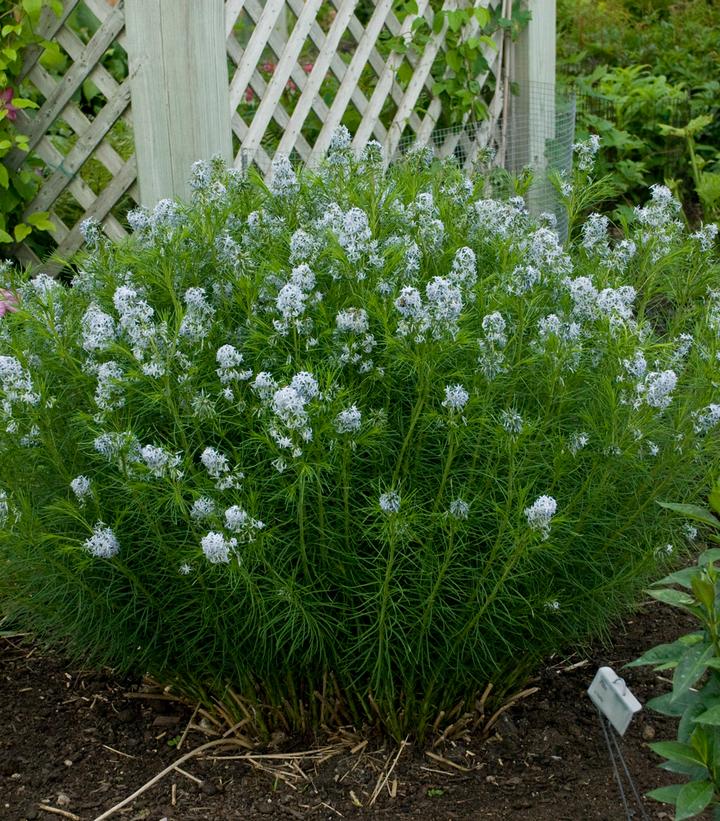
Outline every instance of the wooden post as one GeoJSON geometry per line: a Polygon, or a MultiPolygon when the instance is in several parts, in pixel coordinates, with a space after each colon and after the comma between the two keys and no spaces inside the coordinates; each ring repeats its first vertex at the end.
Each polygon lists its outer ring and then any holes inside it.
{"type": "Polygon", "coordinates": [[[163,197],[187,198],[190,193],[189,181],[191,166],[195,161],[221,155],[229,164],[232,159],[231,126],[223,0],[125,0],[126,28],[131,77],[132,106],[141,204],[151,207],[163,197]]]}
{"type": "Polygon", "coordinates": [[[532,14],[532,19],[520,36],[514,50],[511,72],[512,79],[518,84],[519,95],[513,99],[511,120],[508,132],[509,148],[508,160],[512,171],[518,171],[527,165],[535,170],[536,181],[529,194],[528,201],[531,212],[542,210],[541,205],[547,198],[547,184],[545,180],[545,173],[547,166],[547,141],[555,138],[556,102],[556,0],[526,0],[526,5],[532,14]]]}

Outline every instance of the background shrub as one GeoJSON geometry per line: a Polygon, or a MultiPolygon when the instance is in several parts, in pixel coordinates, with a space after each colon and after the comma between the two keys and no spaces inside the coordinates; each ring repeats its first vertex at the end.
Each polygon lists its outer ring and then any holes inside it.
{"type": "Polygon", "coordinates": [[[583,94],[578,114],[579,132],[600,134],[607,149],[601,161],[603,172],[612,174],[626,204],[640,202],[648,185],[668,181],[676,195],[682,198],[689,221],[719,219],[720,211],[720,81],[707,67],[716,65],[720,55],[716,32],[720,23],[720,5],[703,0],[560,0],[558,7],[558,57],[560,74],[583,94]],[[684,137],[668,133],[665,125],[677,129],[700,117],[705,118],[703,126],[695,135],[696,144],[691,152],[684,137]],[[698,169],[693,167],[693,151],[706,178],[698,182],[698,169]]]}
{"type": "MultiPolygon", "coordinates": [[[[152,213],[133,212],[134,238],[117,246],[98,241],[97,226],[85,226],[94,250],[82,263],[70,289],[41,275],[30,281],[6,267],[3,285],[19,295],[20,309],[0,320],[1,486],[0,602],[16,619],[95,661],[150,672],[206,699],[230,685],[245,697],[279,708],[297,727],[315,691],[343,697],[339,721],[377,714],[392,733],[424,732],[439,710],[466,703],[491,680],[500,693],[518,685],[540,656],[603,631],[683,538],[674,521],[657,514],[656,498],[686,499],[706,481],[716,451],[717,397],[720,295],[707,289],[718,276],[710,229],[686,236],[669,190],[658,187],[637,217],[633,236],[611,243],[605,217],[590,216],[573,248],[562,249],[548,219],[534,225],[519,198],[502,202],[483,198],[483,183],[419,153],[386,172],[375,145],[356,161],[340,133],[327,163],[315,176],[277,160],[272,185],[214,165],[196,165],[191,205],[162,201],[152,213]]],[[[564,186],[570,208],[583,191],[581,178],[564,186]]],[[[581,147],[582,166],[592,165],[593,145],[581,147]]]]}

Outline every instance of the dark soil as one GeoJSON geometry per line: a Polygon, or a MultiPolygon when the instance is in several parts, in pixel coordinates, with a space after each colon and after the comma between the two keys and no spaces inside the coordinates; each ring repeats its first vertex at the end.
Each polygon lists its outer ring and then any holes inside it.
{"type": "MultiPolygon", "coordinates": [[[[511,819],[519,821],[587,821],[626,818],[597,715],[585,692],[598,666],[607,665],[619,671],[623,664],[660,642],[671,641],[693,626],[679,613],[650,602],[617,631],[611,648],[598,647],[587,655],[551,659],[532,684],[540,689],[508,710],[486,740],[479,735],[442,742],[434,748],[405,747],[393,767],[398,750],[371,738],[358,750],[358,737],[335,741],[326,752],[292,758],[281,755],[308,750],[291,739],[277,739],[274,747],[253,751],[272,758],[212,760],[213,748],[180,764],[186,775],[174,770],[112,816],[127,821],[261,819],[413,818],[420,819],[511,819]]],[[[173,701],[154,698],[145,684],[116,678],[109,672],[80,671],[18,638],[0,639],[0,819],[93,820],[127,797],[174,761],[213,738],[191,728],[178,751],[177,744],[190,720],[191,711],[173,701]]],[[[660,761],[647,747],[648,740],[674,737],[675,722],[642,710],[621,742],[628,768],[641,793],[672,782],[672,776],[656,767],[660,761]]],[[[629,687],[642,702],[668,689],[668,683],[646,668],[622,671],[629,687]]],[[[644,810],[651,819],[672,819],[672,809],[645,798],[644,810]]],[[[217,751],[218,755],[248,755],[245,749],[217,751]]]]}

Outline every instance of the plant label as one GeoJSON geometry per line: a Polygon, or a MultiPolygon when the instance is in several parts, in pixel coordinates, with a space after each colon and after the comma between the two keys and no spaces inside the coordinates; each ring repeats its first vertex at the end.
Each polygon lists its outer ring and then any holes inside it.
{"type": "Polygon", "coordinates": [[[641,704],[627,687],[623,679],[619,676],[609,667],[600,667],[597,672],[587,692],[593,702],[621,736],[626,732],[634,714],[641,710],[641,704]]]}

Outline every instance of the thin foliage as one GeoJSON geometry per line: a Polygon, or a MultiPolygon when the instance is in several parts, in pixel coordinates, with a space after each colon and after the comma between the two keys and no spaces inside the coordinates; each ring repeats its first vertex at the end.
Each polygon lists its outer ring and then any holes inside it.
{"type": "MultiPolygon", "coordinates": [[[[625,238],[613,240],[604,216],[575,224],[571,246],[561,247],[550,216],[531,221],[521,198],[489,200],[481,178],[466,179],[456,167],[420,152],[387,169],[376,145],[355,157],[340,132],[326,163],[314,173],[278,159],[271,184],[212,162],[194,167],[192,203],[160,202],[153,212],[133,212],[134,237],[112,245],[86,224],[92,251],[82,260],[71,287],[4,268],[2,286],[15,296],[1,323],[0,605],[21,623],[61,641],[92,661],[148,672],[207,704],[231,691],[265,724],[306,728],[327,719],[326,703],[342,722],[380,721],[396,738],[428,732],[439,713],[472,702],[492,682],[499,698],[520,686],[540,656],[605,630],[667,557],[683,550],[677,523],[654,508],[657,497],[686,499],[704,482],[716,453],[720,294],[707,289],[719,271],[707,233],[686,234],[669,191],[657,187],[625,238]]],[[[576,180],[561,183],[568,202],[592,181],[592,145],[583,147],[576,180]]]]}

